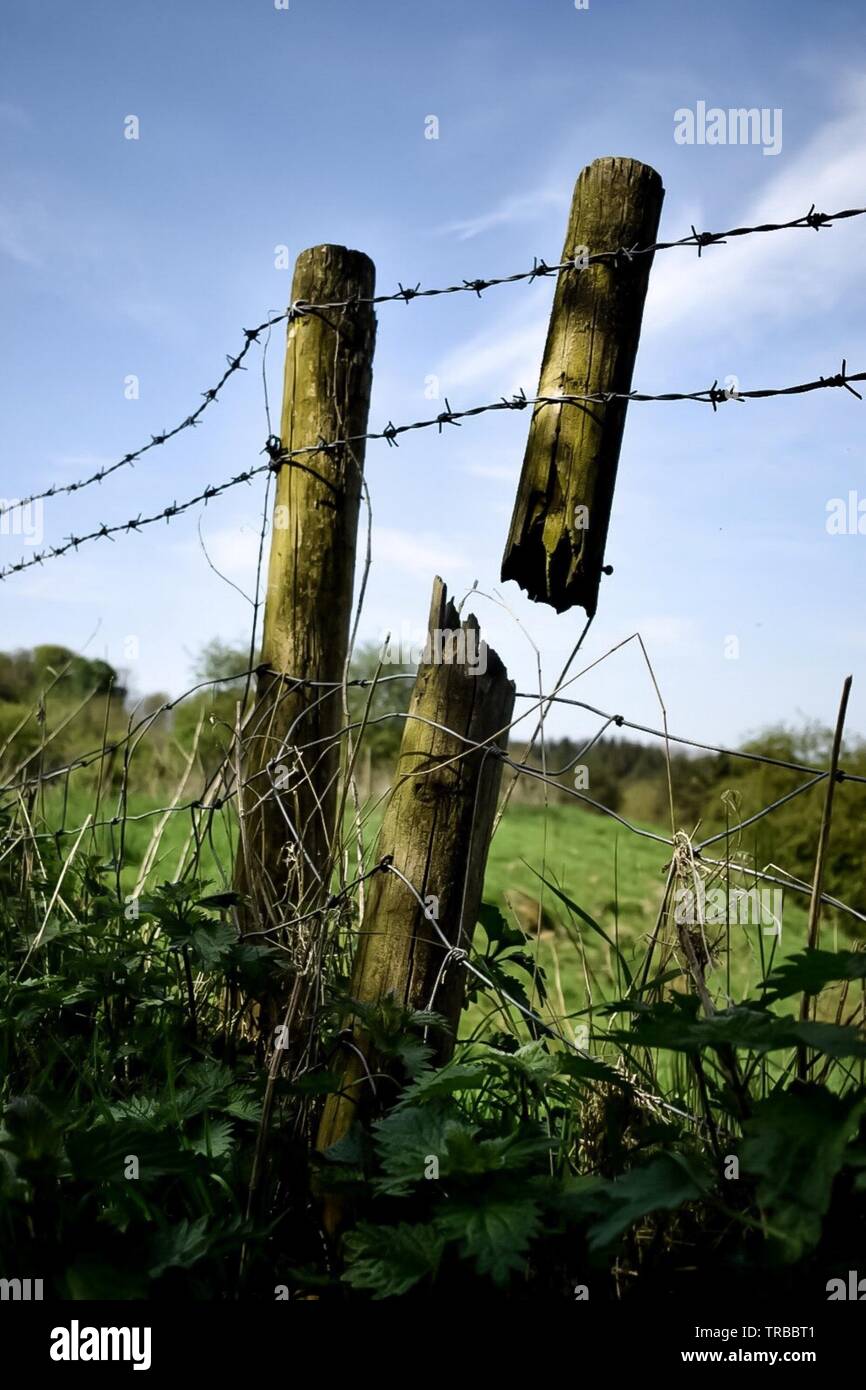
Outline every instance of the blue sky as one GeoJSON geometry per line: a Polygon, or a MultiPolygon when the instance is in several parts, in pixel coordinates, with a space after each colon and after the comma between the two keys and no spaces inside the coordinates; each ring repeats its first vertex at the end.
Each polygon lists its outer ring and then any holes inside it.
{"type": "MultiPolygon", "coordinates": [[[[410,5],[393,0],[291,0],[286,12],[263,0],[19,5],[4,17],[0,128],[5,156],[0,192],[0,275],[4,302],[0,497],[13,498],[110,462],[187,415],[241,342],[241,329],[286,306],[291,273],[274,268],[274,249],[340,241],[371,254],[381,290],[511,272],[560,253],[572,186],[582,166],[603,154],[631,155],[657,167],[667,188],[661,235],[770,219],[866,204],[866,42],[857,3],[666,3],[481,0],[410,5]],[[674,111],[697,105],[782,109],[782,151],[767,157],[759,146],[683,146],[674,141],[674,111]],[[139,117],[140,139],[124,139],[126,116],[139,117]],[[439,140],[424,139],[427,116],[439,118],[439,140]],[[141,382],[137,401],[123,395],[128,375],[141,382]]],[[[848,727],[866,733],[865,536],[826,533],[827,501],[865,490],[864,406],[844,391],[739,406],[633,405],[628,417],[607,556],[613,567],[585,653],[590,662],[637,630],[645,637],[674,731],[730,741],[777,719],[833,718],[843,677],[855,674],[848,727]],[[731,635],[739,639],[739,659],[725,657],[731,635]]],[[[635,379],[641,390],[698,389],[733,373],[744,387],[787,384],[866,365],[864,218],[822,233],[796,232],[655,258],[635,379]]],[[[472,605],[523,690],[535,688],[537,647],[545,678],[552,681],[584,620],[581,609],[558,617],[497,578],[528,422],[519,413],[408,436],[398,450],[372,443],[366,460],[374,513],[374,562],[361,637],[419,628],[436,571],[454,592],[497,589],[511,611],[480,597],[472,605]]],[[[185,688],[196,653],[208,639],[242,640],[250,606],[209,569],[198,543],[198,521],[214,564],[243,589],[252,583],[262,490],[238,488],[199,513],[34,568],[0,586],[4,649],[55,640],[125,668],[136,692],[185,688]]],[[[553,285],[542,282],[380,309],[371,427],[425,417],[439,409],[424,394],[431,374],[456,409],[536,386],[553,285]]],[[[259,461],[266,431],[260,358],[254,358],[196,430],[81,495],[45,505],[45,542],[164,506],[259,461]]],[[[655,724],[659,706],[634,643],[581,678],[572,695],[655,724]]],[[[278,416],[283,333],[275,331],[266,363],[273,411],[278,416]]],[[[588,721],[560,709],[549,730],[581,735],[588,721]]],[[[2,564],[29,552],[20,536],[0,535],[2,564]]]]}

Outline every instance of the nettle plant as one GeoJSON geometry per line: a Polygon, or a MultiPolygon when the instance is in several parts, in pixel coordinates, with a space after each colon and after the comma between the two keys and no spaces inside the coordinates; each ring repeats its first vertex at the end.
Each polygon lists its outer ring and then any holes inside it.
{"type": "MultiPolygon", "coordinates": [[[[590,1035],[591,1052],[568,1048],[543,1031],[521,1043],[510,1030],[463,1042],[448,1065],[433,1069],[421,1040],[444,1021],[398,1009],[394,1002],[353,1009],[386,1069],[387,1080],[347,1137],[322,1156],[318,1182],[350,1229],[343,1242],[345,1284],[378,1299],[410,1294],[451,1296],[459,1285],[524,1296],[627,1298],[641,1275],[652,1279],[654,1291],[681,1291],[683,1273],[698,1271],[706,1287],[736,1277],[758,1297],[822,1279],[854,1258],[866,1224],[866,1092],[860,1082],[866,1045],[855,1027],[785,1015],[784,1004],[795,996],[815,997],[831,986],[863,985],[866,953],[806,950],[772,969],[756,998],[705,1017],[698,996],[683,989],[682,971],[671,969],[640,990],[623,962],[631,993],[601,1006],[590,1035]]],[[[484,908],[488,953],[477,958],[488,979],[513,1000],[528,1000],[520,976],[538,971],[494,909],[484,908]]]]}
{"type": "Polygon", "coordinates": [[[244,1197],[254,1141],[261,1115],[262,1069],[243,1033],[241,1000],[281,971],[273,947],[241,942],[226,918],[226,900],[195,881],[165,885],[137,903],[135,912],[119,890],[113,867],[86,856],[77,858],[63,882],[63,909],[47,912],[60,870],[50,855],[22,892],[8,874],[2,883],[3,969],[0,978],[0,1041],[4,1104],[0,1144],[0,1254],[5,1268],[37,1268],[55,1297],[155,1297],[180,1287],[194,1296],[215,1297],[231,1293],[239,1263],[225,1257],[256,1241],[258,1227],[246,1217],[244,1197]]]}
{"type": "MultiPolygon", "coordinates": [[[[256,1001],[291,987],[291,957],[261,939],[241,941],[234,919],[236,896],[197,879],[163,884],[131,901],[112,862],[81,853],[67,864],[50,844],[24,865],[10,854],[0,863],[0,1055],[3,1109],[0,1130],[0,1258],[6,1270],[44,1279],[48,1297],[273,1298],[276,1286],[293,1298],[359,1299],[452,1297],[461,1290],[515,1298],[629,1299],[646,1280],[655,1292],[681,1292],[685,1272],[708,1288],[735,1277],[756,1297],[813,1282],[819,1297],[829,1278],[855,1268],[866,1231],[865,1046],[861,1031],[845,1020],[844,999],[864,989],[866,952],[805,950],[774,964],[749,999],[708,1015],[683,970],[669,968],[644,983],[625,955],[617,964],[618,995],[583,1011],[580,1049],[527,1016],[542,1007],[545,981],[524,937],[491,906],[483,907],[470,976],[473,1027],[444,1066],[433,1065],[441,1017],[386,1000],[375,1006],[347,999],[338,980],[318,1021],[319,1053],[301,1066],[273,1066],[257,1032],[256,1001]],[[351,1016],[373,1044],[378,1069],[347,1138],[320,1155],[312,1151],[318,1111],[341,1081],[331,1068],[351,1016]]],[[[618,951],[601,926],[563,895],[563,904],[618,951]]]]}

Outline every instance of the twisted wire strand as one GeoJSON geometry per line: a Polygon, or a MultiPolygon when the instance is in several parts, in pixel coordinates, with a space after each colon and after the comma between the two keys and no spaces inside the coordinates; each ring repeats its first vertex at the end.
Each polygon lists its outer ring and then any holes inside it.
{"type": "Polygon", "coordinates": [[[259,475],[288,466],[300,467],[320,476],[299,460],[321,454],[330,454],[369,441],[385,440],[390,447],[397,447],[400,435],[435,427],[440,436],[445,425],[460,427],[464,420],[492,412],[568,406],[584,409],[590,405],[608,405],[615,402],[692,402],[710,405],[715,413],[719,406],[728,402],[797,396],[825,389],[842,388],[862,401],[862,397],[850,383],[866,381],[866,372],[849,373],[844,359],[840,371],[832,375],[786,387],[744,390],[719,388],[717,380],[709,387],[689,392],[680,391],[655,394],[634,391],[528,396],[522,390],[512,396],[461,410],[452,410],[446,397],[446,409],[435,416],[400,425],[389,422],[382,430],[364,432],[329,441],[321,439],[316,443],[287,451],[278,437],[270,436],[262,451],[268,454],[268,462],[248,469],[216,485],[209,485],[198,494],[181,503],[175,501],[153,514],[110,525],[103,524],[84,534],[70,536],[60,545],[52,546],[0,569],[0,581],[100,539],[113,539],[117,534],[134,532],[161,521],[169,522],[199,504],[207,504],[230,489],[250,482],[259,475]]]}
{"type": "Polygon", "coordinates": [[[422,288],[420,283],[405,287],[399,281],[397,292],[328,302],[296,301],[279,314],[272,314],[254,328],[243,330],[244,342],[237,354],[226,354],[227,367],[214,386],[202,393],[202,403],[175,426],[152,436],[149,442],[79,480],[68,484],[55,484],[45,489],[0,505],[0,516],[38,501],[65,494],[71,494],[102,481],[123,467],[132,466],[152,450],[165,444],[187,429],[196,427],[205,411],[214,403],[227,383],[239,370],[245,370],[244,361],[252,346],[265,333],[281,322],[290,323],[305,315],[396,302],[408,304],[416,300],[472,292],[478,299],[488,288],[526,282],[561,273],[578,273],[594,265],[603,264],[621,268],[640,258],[670,249],[696,247],[700,258],[704,249],[746,236],[791,230],[831,228],[837,222],[866,215],[866,208],[849,208],[830,214],[817,212],[813,203],[808,212],[788,221],[735,227],[719,232],[698,232],[693,225],[688,235],[672,241],[658,241],[644,246],[620,247],[592,253],[582,248],[563,261],[549,264],[542,258],[534,258],[531,268],[505,276],[464,279],[460,282],[442,287],[422,288]]]}

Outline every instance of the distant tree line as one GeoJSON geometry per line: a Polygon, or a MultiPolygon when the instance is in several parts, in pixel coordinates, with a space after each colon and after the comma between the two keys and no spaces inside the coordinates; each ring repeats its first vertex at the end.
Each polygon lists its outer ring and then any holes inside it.
{"type": "MultiPolygon", "coordinates": [[[[5,777],[38,761],[45,770],[61,767],[82,753],[123,738],[130,727],[169,700],[163,693],[132,700],[123,675],[103,660],[88,658],[56,644],[0,654],[0,775],[5,777]]],[[[584,755],[580,752],[593,733],[587,729],[580,737],[547,739],[528,756],[533,768],[545,767],[554,785],[523,776],[514,790],[515,805],[576,804],[574,791],[640,825],[670,830],[667,758],[663,742],[605,736],[584,755]]],[[[201,775],[211,776],[230,747],[241,699],[255,686],[248,681],[249,651],[215,640],[204,647],[194,665],[194,679],[207,685],[153,720],[135,766],[133,785],[143,793],[157,795],[177,776],[194,747],[201,775]]],[[[670,770],[677,826],[700,838],[725,831],[791,791],[809,775],[728,755],[696,753],[671,745],[670,770]]],[[[363,795],[387,784],[399,747],[413,682],[382,663],[376,643],[358,648],[351,670],[347,698],[355,738],[364,724],[362,754],[355,764],[363,795]]],[[[714,847],[714,857],[739,851],[758,867],[776,864],[810,882],[823,800],[822,784],[714,847]]],[[[837,790],[826,882],[826,889],[866,912],[863,865],[866,861],[866,786],[843,780],[837,790]]],[[[831,731],[817,724],[768,728],[744,744],[742,750],[818,767],[828,765],[831,731]]],[[[850,771],[866,775],[866,742],[853,738],[846,741],[842,763],[850,771]]],[[[110,757],[100,771],[104,781],[117,784],[123,763],[110,757]]],[[[510,753],[522,758],[526,745],[514,737],[510,753]]],[[[581,802],[586,814],[604,814],[581,802]]]]}

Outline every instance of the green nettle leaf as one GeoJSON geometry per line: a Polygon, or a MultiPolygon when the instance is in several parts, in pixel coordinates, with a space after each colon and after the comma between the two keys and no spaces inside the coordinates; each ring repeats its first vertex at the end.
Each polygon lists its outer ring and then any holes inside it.
{"type": "Polygon", "coordinates": [[[200,898],[207,883],[193,880],[173,882],[163,882],[154,892],[151,907],[153,911],[159,910],[167,914],[170,912],[178,915],[200,898]]]}
{"type": "Polygon", "coordinates": [[[55,1120],[45,1105],[36,1096],[28,1095],[11,1099],[3,1114],[4,1133],[0,1146],[24,1161],[37,1161],[54,1154],[58,1147],[59,1138],[55,1120]]]}
{"type": "Polygon", "coordinates": [[[223,970],[233,972],[242,988],[253,995],[265,987],[268,982],[278,978],[290,968],[287,958],[277,948],[262,944],[236,941],[231,950],[227,952],[223,960],[223,970]]]}
{"type": "Polygon", "coordinates": [[[433,1048],[420,1039],[407,1034],[395,1041],[390,1050],[391,1054],[401,1061],[409,1077],[415,1080],[426,1070],[433,1055],[433,1048]]]}
{"type": "Polygon", "coordinates": [[[67,1008],[84,1003],[91,1003],[100,997],[102,991],[98,990],[95,985],[80,983],[65,995],[62,1000],[63,1007],[67,1008]]]}
{"type": "MultiPolygon", "coordinates": [[[[508,922],[499,909],[494,905],[482,903],[479,910],[478,919],[484,930],[490,944],[499,948],[514,947],[525,948],[526,938],[523,932],[508,922]]],[[[499,955],[498,950],[486,954],[499,955]]]]}
{"type": "MultiPolygon", "coordinates": [[[[479,967],[495,992],[506,993],[525,1008],[530,1007],[527,991],[520,978],[510,972],[516,970],[529,975],[533,982],[534,991],[541,1003],[546,1001],[546,984],[545,973],[535,958],[526,951],[526,935],[508,922],[498,908],[490,904],[482,904],[479,913],[479,921],[488,937],[484,955],[479,957],[479,967]],[[502,969],[506,963],[510,969],[502,969]]],[[[472,1000],[487,987],[475,976],[470,974],[467,985],[467,997],[472,1000]]]]}
{"type": "MultiPolygon", "coordinates": [[[[161,885],[150,899],[142,900],[140,910],[156,917],[170,945],[175,949],[190,948],[204,969],[212,969],[228,958],[238,943],[238,933],[228,922],[211,918],[195,904],[201,902],[201,884],[191,882],[161,885]]],[[[216,895],[216,904],[221,907],[223,895],[216,895]]]]}
{"type": "Polygon", "coordinates": [[[287,1088],[290,1094],[313,1096],[339,1093],[342,1086],[342,1077],[330,1071],[323,1070],[303,1074],[290,1084],[287,1088]]]}
{"type": "Polygon", "coordinates": [[[55,940],[63,934],[65,923],[60,917],[50,919],[36,931],[25,937],[28,947],[38,949],[55,940]]]}
{"type": "Polygon", "coordinates": [[[148,1122],[157,1122],[162,1109],[160,1098],[139,1093],[110,1106],[109,1111],[114,1120],[131,1120],[146,1126],[148,1122]]]}
{"type": "Polygon", "coordinates": [[[482,957],[479,967],[489,984],[484,983],[471,974],[467,987],[467,999],[471,1002],[481,993],[491,988],[494,995],[504,995],[527,1011],[531,1008],[529,997],[522,981],[502,968],[494,957],[482,957]]]}
{"type": "Polygon", "coordinates": [[[429,1159],[434,1157],[439,1165],[440,1176],[445,1175],[450,1142],[462,1136],[469,1149],[474,1151],[474,1141],[479,1129],[446,1112],[440,1105],[432,1105],[396,1110],[374,1125],[375,1143],[383,1175],[376,1180],[376,1190],[393,1195],[405,1195],[424,1179],[429,1159]]]}
{"type": "Polygon", "coordinates": [[[450,1034],[452,1030],[446,1018],[441,1014],[433,1010],[424,1010],[412,1009],[405,1014],[409,1026],[422,1029],[430,1027],[441,1029],[450,1034]]]}
{"type": "Polygon", "coordinates": [[[224,892],[208,895],[197,900],[199,906],[226,909],[236,906],[240,906],[244,900],[241,895],[233,891],[224,892]]]}
{"type": "Polygon", "coordinates": [[[362,1223],[344,1240],[348,1266],[342,1278],[355,1288],[370,1291],[377,1300],[404,1294],[422,1279],[436,1274],[445,1244],[443,1236],[431,1225],[412,1225],[405,1223],[388,1227],[362,1223]]]}
{"type": "Polygon", "coordinates": [[[328,1148],[321,1152],[321,1157],[326,1163],[337,1166],[342,1165],[356,1169],[362,1169],[366,1157],[364,1132],[356,1121],[344,1136],[328,1148]]]}
{"type": "Polygon", "coordinates": [[[598,1209],[604,1196],[606,1200],[600,1218],[592,1222],[588,1229],[589,1247],[598,1250],[614,1241],[635,1222],[655,1211],[676,1208],[687,1202],[699,1199],[709,1186],[709,1177],[697,1163],[681,1154],[668,1153],[660,1155],[647,1164],[632,1169],[616,1181],[600,1186],[586,1187],[581,1194],[589,1207],[598,1209]]]}
{"type": "Polygon", "coordinates": [[[236,942],[237,933],[230,924],[219,922],[208,922],[197,926],[190,936],[189,944],[205,969],[212,969],[220,964],[231,952],[236,942]]]}
{"type": "Polygon", "coordinates": [[[796,1024],[793,1031],[797,1043],[802,1043],[815,1050],[837,1059],[855,1058],[866,1058],[866,1043],[862,1042],[856,1028],[820,1022],[805,1022],[796,1024]]]}
{"type": "Polygon", "coordinates": [[[539,1231],[541,1224],[539,1205],[532,1197],[523,1195],[485,1194],[472,1201],[452,1201],[436,1218],[436,1228],[449,1240],[456,1240],[461,1254],[466,1258],[474,1259],[477,1271],[481,1276],[489,1276],[498,1284],[506,1283],[511,1273],[524,1269],[530,1242],[539,1231]]]}
{"type": "Polygon", "coordinates": [[[504,1068],[519,1074],[526,1080],[542,1088],[555,1076],[562,1073],[561,1057],[548,1051],[546,1041],[536,1040],[520,1047],[514,1053],[497,1056],[497,1062],[504,1068]]]}
{"type": "Polygon", "coordinates": [[[54,1011],[64,1003],[66,991],[58,977],[41,977],[10,985],[4,993],[3,1004],[3,1011],[9,1020],[14,1020],[17,1029],[23,1029],[39,1022],[45,1015],[54,1011]]]}
{"type": "Polygon", "coordinates": [[[823,1219],[829,1207],[833,1181],[845,1161],[845,1149],[866,1103],[862,1093],[847,1098],[836,1096],[821,1086],[796,1082],[785,1092],[776,1094],[758,1104],[753,1115],[744,1126],[745,1138],[739,1149],[743,1170],[758,1177],[757,1198],[775,1235],[780,1238],[784,1258],[794,1261],[819,1241],[823,1219]]]}
{"type": "Polygon", "coordinates": [[[376,1147],[382,1174],[373,1184],[378,1192],[396,1196],[407,1195],[427,1179],[431,1158],[436,1160],[438,1177],[465,1183],[487,1174],[522,1171],[546,1159],[551,1146],[550,1137],[534,1128],[513,1131],[503,1136],[480,1137],[479,1126],[467,1122],[442,1102],[431,1102],[417,1108],[407,1107],[393,1111],[374,1126],[376,1147]]]}
{"type": "Polygon", "coordinates": [[[337,1001],[343,1014],[350,1013],[358,1017],[363,1023],[377,1047],[384,1047],[408,1027],[412,1012],[397,1002],[392,992],[377,1003],[369,1003],[348,997],[344,1000],[337,1001]]]}
{"type": "Polygon", "coordinates": [[[128,1156],[136,1157],[140,1167],[140,1178],[145,1179],[187,1172],[195,1162],[193,1155],[180,1147],[180,1137],[173,1131],[155,1131],[150,1127],[131,1120],[120,1120],[113,1123],[100,1123],[88,1129],[70,1132],[65,1139],[66,1155],[75,1180],[90,1183],[105,1181],[125,1183],[124,1171],[128,1156]]]}
{"type": "Polygon", "coordinates": [[[423,1072],[402,1094],[396,1108],[401,1109],[411,1106],[424,1104],[450,1096],[456,1092],[482,1089],[489,1079],[490,1070],[479,1062],[462,1063],[452,1062],[439,1069],[423,1072]]]}
{"type": "Polygon", "coordinates": [[[600,1216],[609,1210],[610,1201],[609,1194],[611,1183],[599,1175],[570,1175],[561,1184],[558,1189],[548,1195],[547,1207],[549,1211],[561,1217],[566,1225],[577,1224],[584,1225],[591,1218],[600,1216]]]}
{"type": "Polygon", "coordinates": [[[154,1240],[152,1251],[152,1263],[148,1272],[152,1278],[157,1278],[170,1267],[190,1268],[207,1253],[210,1243],[208,1233],[209,1217],[205,1215],[192,1222],[185,1218],[171,1227],[160,1231],[154,1240]]]}
{"type": "Polygon", "coordinates": [[[228,1120],[205,1117],[200,1132],[191,1142],[191,1147],[194,1152],[203,1156],[213,1158],[221,1158],[231,1151],[234,1146],[234,1136],[232,1126],[228,1120]]]}
{"type": "Polygon", "coordinates": [[[828,984],[866,978],[866,951],[842,951],[834,952],[808,948],[790,956],[775,967],[765,982],[767,991],[762,998],[767,1001],[773,1001],[801,994],[818,995],[828,984]]]}
{"type": "Polygon", "coordinates": [[[209,1110],[222,1109],[233,1082],[231,1070],[220,1062],[209,1060],[188,1067],[183,1075],[184,1085],[175,1092],[173,1108],[167,1107],[167,1112],[180,1120],[190,1119],[209,1110]]]}
{"type": "Polygon", "coordinates": [[[369,1036],[373,1049],[383,1057],[398,1059],[413,1080],[426,1068],[434,1051],[419,1035],[421,1030],[432,1028],[450,1033],[451,1029],[444,1017],[433,1011],[409,1009],[398,1002],[392,993],[374,1005],[349,998],[336,1001],[336,1005],[342,1015],[351,1013],[361,1020],[369,1036]]]}
{"type": "Polygon", "coordinates": [[[259,1099],[243,1086],[239,1085],[231,1087],[225,1102],[221,1107],[223,1113],[230,1115],[234,1118],[249,1123],[258,1123],[261,1117],[262,1103],[259,1099]]]}
{"type": "Polygon", "coordinates": [[[538,1160],[546,1158],[553,1144],[547,1135],[534,1132],[523,1133],[519,1131],[503,1136],[480,1139],[471,1138],[466,1130],[448,1136],[444,1160],[440,1167],[440,1176],[472,1177],[485,1173],[523,1170],[534,1165],[538,1160]]]}

